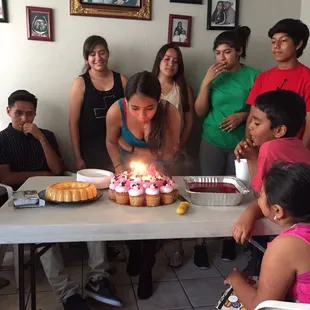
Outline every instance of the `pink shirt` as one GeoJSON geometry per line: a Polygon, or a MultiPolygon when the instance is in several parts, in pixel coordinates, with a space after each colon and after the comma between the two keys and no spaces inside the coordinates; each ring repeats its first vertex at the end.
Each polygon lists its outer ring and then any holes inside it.
{"type": "Polygon", "coordinates": [[[310,150],[305,147],[302,143],[302,141],[296,138],[282,138],[269,141],[262,144],[259,151],[258,161],[257,168],[257,173],[252,180],[252,187],[254,191],[259,193],[261,189],[263,183],[263,179],[267,172],[271,169],[274,164],[281,162],[297,163],[301,163],[310,164],[310,150]]]}
{"type": "MultiPolygon", "coordinates": [[[[306,303],[306,304],[310,303],[310,270],[307,272],[302,274],[296,275],[295,281],[288,293],[288,298],[293,301],[301,303],[306,303]]],[[[290,235],[298,237],[302,239],[310,246],[310,224],[297,224],[291,228],[281,233],[278,237],[285,235],[290,235]]]]}

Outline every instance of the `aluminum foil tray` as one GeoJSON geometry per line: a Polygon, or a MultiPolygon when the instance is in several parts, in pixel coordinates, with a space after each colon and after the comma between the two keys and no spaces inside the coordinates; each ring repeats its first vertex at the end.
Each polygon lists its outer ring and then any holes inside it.
{"type": "Polygon", "coordinates": [[[189,176],[183,178],[185,183],[186,191],[190,196],[191,202],[196,205],[207,206],[235,206],[239,204],[242,200],[244,195],[250,192],[241,181],[234,177],[224,176],[207,176],[209,177],[201,176],[189,176]],[[221,183],[225,183],[234,185],[238,191],[238,193],[221,193],[199,192],[194,192],[190,190],[190,183],[207,183],[212,184],[221,183]]]}

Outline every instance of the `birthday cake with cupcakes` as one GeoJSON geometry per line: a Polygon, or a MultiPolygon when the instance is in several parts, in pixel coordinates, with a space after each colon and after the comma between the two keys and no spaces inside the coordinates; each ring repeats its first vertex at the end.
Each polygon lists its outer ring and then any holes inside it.
{"type": "Polygon", "coordinates": [[[156,170],[154,165],[147,166],[141,163],[131,163],[131,171],[125,171],[112,177],[109,187],[109,198],[118,204],[123,205],[129,205],[135,207],[141,207],[145,206],[150,207],[154,207],[171,204],[178,200],[178,188],[176,182],[172,178],[161,173],[156,170]]]}

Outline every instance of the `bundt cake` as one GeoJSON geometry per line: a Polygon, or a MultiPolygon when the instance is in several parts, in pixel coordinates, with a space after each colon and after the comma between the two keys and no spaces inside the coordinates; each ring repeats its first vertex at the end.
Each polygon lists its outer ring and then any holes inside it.
{"type": "Polygon", "coordinates": [[[93,184],[85,182],[67,181],[69,182],[62,182],[51,185],[46,188],[45,198],[50,201],[57,202],[78,202],[83,201],[90,200],[94,198],[98,195],[96,187],[93,184]]]}

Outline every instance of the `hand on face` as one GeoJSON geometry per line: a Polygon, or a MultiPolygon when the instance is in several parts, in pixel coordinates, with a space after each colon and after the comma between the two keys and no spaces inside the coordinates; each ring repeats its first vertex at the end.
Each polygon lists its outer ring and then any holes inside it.
{"type": "Polygon", "coordinates": [[[39,140],[43,138],[44,138],[44,136],[40,129],[33,123],[25,123],[23,126],[23,130],[26,135],[30,134],[34,137],[39,140]]]}
{"type": "Polygon", "coordinates": [[[226,64],[221,63],[218,63],[211,65],[208,70],[203,81],[203,85],[204,84],[209,86],[212,81],[222,73],[226,71],[226,64]]]}
{"type": "Polygon", "coordinates": [[[236,158],[238,161],[239,162],[241,157],[243,157],[246,159],[250,160],[257,159],[258,155],[259,149],[251,140],[247,138],[246,140],[242,140],[237,146],[234,151],[236,158]]]}

